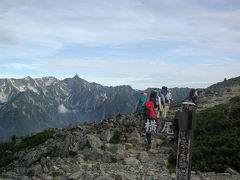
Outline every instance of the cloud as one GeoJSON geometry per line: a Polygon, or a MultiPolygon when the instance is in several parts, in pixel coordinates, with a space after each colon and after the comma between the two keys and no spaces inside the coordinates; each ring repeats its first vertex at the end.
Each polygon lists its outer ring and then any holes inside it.
{"type": "Polygon", "coordinates": [[[236,76],[239,71],[240,43],[240,1],[228,0],[199,1],[191,0],[173,0],[169,1],[163,0],[123,0],[119,1],[109,0],[102,1],[94,0],[71,0],[71,4],[68,0],[10,0],[1,0],[0,7],[0,66],[10,69],[18,70],[30,69],[37,70],[43,74],[54,73],[59,75],[81,73],[87,80],[94,81],[109,85],[130,84],[136,88],[143,88],[149,86],[155,86],[164,83],[174,86],[183,85],[186,81],[205,86],[203,82],[216,81],[226,76],[236,76]],[[72,48],[88,50],[88,53],[74,57],[71,53],[72,48]],[[18,61],[6,63],[6,59],[13,59],[20,58],[24,60],[18,61]],[[94,54],[96,49],[106,51],[99,56],[94,54]],[[114,53],[107,51],[110,46],[114,53]],[[132,57],[137,54],[143,58],[132,57]],[[64,54],[65,49],[71,51],[64,54]],[[25,60],[33,60],[28,64],[25,60]],[[136,53],[131,56],[133,49],[136,53]],[[139,47],[134,49],[130,47],[139,47]]]}
{"type": "Polygon", "coordinates": [[[40,68],[38,67],[42,65],[38,64],[31,64],[15,63],[6,63],[4,64],[0,64],[0,67],[4,68],[8,68],[13,69],[20,70],[24,69],[22,70],[26,69],[24,70],[28,69],[32,70],[40,68]]]}
{"type": "Polygon", "coordinates": [[[200,87],[205,87],[210,84],[221,80],[226,76],[227,78],[232,77],[239,76],[240,68],[240,62],[229,59],[223,59],[213,63],[202,63],[200,62],[195,64],[187,63],[183,64],[175,63],[171,63],[166,60],[152,59],[107,59],[88,58],[84,59],[68,59],[44,60],[39,68],[43,71],[55,73],[69,73],[73,75],[77,73],[83,78],[89,81],[99,83],[105,85],[116,85],[131,84],[134,88],[143,89],[152,86],[156,87],[164,84],[172,87],[181,86],[189,84],[200,87]]]}
{"type": "Polygon", "coordinates": [[[239,26],[240,10],[226,11],[207,9],[205,4],[201,4],[196,1],[191,1],[187,0],[183,1],[176,0],[172,1],[145,1],[129,0],[117,1],[109,0],[102,2],[96,0],[86,1],[73,0],[70,4],[67,0],[38,1],[14,0],[10,2],[3,1],[1,9],[7,9],[1,15],[1,19],[0,23],[1,27],[5,27],[0,36],[0,39],[5,39],[2,44],[16,43],[21,42],[25,44],[34,44],[46,46],[52,48],[59,48],[71,44],[78,44],[84,46],[100,46],[134,44],[152,39],[157,40],[184,41],[189,41],[198,42],[206,38],[210,41],[214,41],[218,38],[220,44],[223,40],[237,43],[236,38],[239,39],[239,30],[234,29],[239,26]],[[13,5],[18,2],[17,6],[13,5]]]}

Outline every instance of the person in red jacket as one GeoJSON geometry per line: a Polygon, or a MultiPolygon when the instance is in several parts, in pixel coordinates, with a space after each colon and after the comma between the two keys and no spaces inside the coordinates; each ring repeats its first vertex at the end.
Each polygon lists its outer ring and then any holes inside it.
{"type": "Polygon", "coordinates": [[[147,145],[147,150],[150,150],[151,149],[152,139],[152,133],[155,132],[156,132],[157,128],[157,120],[156,122],[157,116],[155,112],[154,104],[155,103],[150,100],[148,101],[144,104],[145,110],[145,114],[147,119],[146,120],[144,129],[145,127],[146,131],[146,135],[148,146],[147,145]]]}

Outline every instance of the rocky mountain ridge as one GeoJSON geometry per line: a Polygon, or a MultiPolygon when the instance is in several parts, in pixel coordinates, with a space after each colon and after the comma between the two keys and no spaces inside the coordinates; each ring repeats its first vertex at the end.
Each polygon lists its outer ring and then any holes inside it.
{"type": "Polygon", "coordinates": [[[201,111],[207,108],[210,108],[220,104],[224,104],[226,103],[232,98],[240,95],[240,77],[236,77],[228,80],[227,79],[223,80],[225,81],[219,82],[201,91],[200,96],[198,100],[198,111],[201,111]]]}
{"type": "MultiPolygon", "coordinates": [[[[41,131],[50,127],[65,127],[70,124],[77,124],[85,122],[91,122],[111,117],[119,113],[131,114],[135,111],[137,102],[141,91],[135,90],[126,85],[123,86],[109,87],[94,83],[90,83],[82,79],[76,75],[75,77],[62,80],[59,80],[54,77],[46,77],[33,79],[29,76],[23,79],[0,79],[0,141],[9,139],[9,136],[14,134],[18,136],[41,131]]],[[[181,100],[187,97],[188,88],[174,88],[174,99],[181,100]]]]}
{"type": "MultiPolygon", "coordinates": [[[[96,179],[100,180],[107,179],[125,180],[136,179],[164,179],[162,180],[176,179],[176,174],[168,170],[168,155],[175,150],[169,144],[168,135],[161,132],[155,135],[152,149],[146,152],[146,139],[139,134],[141,132],[140,119],[134,114],[126,115],[120,114],[114,117],[91,123],[87,123],[76,125],[72,125],[66,128],[51,129],[39,135],[19,138],[13,138],[13,142],[10,142],[0,147],[0,151],[6,158],[1,159],[0,163],[5,164],[1,170],[0,179],[54,179],[58,180],[65,179],[96,179]],[[44,134],[47,134],[47,138],[39,143],[33,146],[33,144],[41,139],[44,134]],[[13,148],[10,150],[3,150],[5,146],[13,148]]],[[[239,173],[230,168],[223,173],[193,171],[190,178],[194,180],[205,179],[222,179],[235,180],[240,179],[239,173]]],[[[217,89],[212,90],[206,89],[201,96],[198,106],[205,104],[213,102],[215,97],[222,98],[221,103],[226,101],[231,96],[240,95],[239,90],[229,91],[229,86],[222,91],[220,95],[216,94],[212,96],[209,94],[217,93],[217,89]]],[[[236,84],[230,87],[232,90],[239,85],[236,84]]],[[[204,105],[203,109],[208,108],[204,105]]]]}

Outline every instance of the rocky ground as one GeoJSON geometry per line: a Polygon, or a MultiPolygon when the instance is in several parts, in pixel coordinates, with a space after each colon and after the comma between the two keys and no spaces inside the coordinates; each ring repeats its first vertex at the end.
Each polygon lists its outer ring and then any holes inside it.
{"type": "Polygon", "coordinates": [[[200,97],[198,101],[198,107],[197,111],[201,111],[207,108],[213,107],[216,105],[225,103],[229,101],[229,99],[230,99],[236,96],[240,96],[240,85],[235,85],[228,87],[224,87],[216,89],[210,88],[211,89],[207,89],[202,93],[204,94],[200,94],[200,97]]]}
{"type": "MultiPolygon", "coordinates": [[[[71,126],[65,129],[55,129],[56,132],[53,138],[49,139],[44,143],[34,148],[25,150],[17,153],[18,160],[11,165],[7,167],[7,171],[0,176],[0,180],[15,179],[28,180],[32,179],[39,180],[62,180],[66,179],[73,180],[112,180],[129,180],[133,179],[146,180],[165,180],[176,179],[176,173],[170,173],[167,167],[168,162],[167,160],[169,155],[173,150],[167,142],[169,141],[166,135],[161,133],[155,134],[152,150],[146,151],[146,146],[145,137],[139,134],[139,119],[134,115],[119,115],[114,118],[97,122],[90,124],[71,126]]],[[[214,173],[192,172],[192,179],[197,180],[204,179],[235,180],[240,179],[240,174],[230,169],[226,173],[218,174],[214,173]]]]}

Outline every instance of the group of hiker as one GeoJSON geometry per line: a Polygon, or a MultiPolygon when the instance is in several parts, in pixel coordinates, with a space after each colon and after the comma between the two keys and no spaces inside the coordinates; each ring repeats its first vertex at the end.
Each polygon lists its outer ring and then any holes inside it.
{"type": "MultiPolygon", "coordinates": [[[[171,90],[169,90],[166,86],[162,86],[161,90],[157,89],[152,90],[149,94],[145,92],[140,94],[140,96],[137,108],[137,112],[140,117],[141,121],[141,127],[143,131],[146,136],[147,142],[147,150],[151,150],[153,132],[155,134],[158,130],[158,126],[159,122],[157,121],[167,121],[167,116],[170,109],[170,106],[173,101],[171,90]]],[[[197,103],[196,102],[198,96],[197,89],[192,88],[189,93],[189,97],[193,103],[197,103]]]]}
{"type": "Polygon", "coordinates": [[[137,111],[141,118],[141,122],[142,126],[146,133],[147,143],[148,145],[147,150],[151,149],[152,139],[152,132],[156,132],[157,131],[158,119],[166,120],[168,111],[169,111],[170,105],[173,99],[172,100],[172,95],[170,90],[165,86],[164,86],[159,90],[152,90],[150,94],[144,93],[141,94],[140,97],[137,111]]]}

